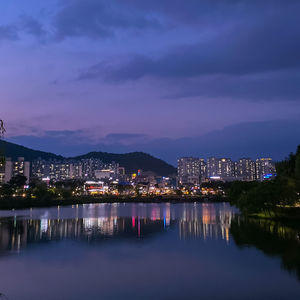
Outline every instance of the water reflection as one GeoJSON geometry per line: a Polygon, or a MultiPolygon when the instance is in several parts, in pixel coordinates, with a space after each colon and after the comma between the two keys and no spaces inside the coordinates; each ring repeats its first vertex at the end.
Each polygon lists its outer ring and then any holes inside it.
{"type": "Polygon", "coordinates": [[[0,256],[9,253],[16,253],[32,244],[63,240],[73,240],[87,243],[106,242],[123,239],[135,241],[148,239],[172,230],[180,240],[195,239],[204,240],[211,239],[225,241],[228,246],[232,238],[238,247],[255,247],[270,256],[280,256],[283,268],[297,275],[300,280],[300,231],[272,221],[240,218],[232,207],[226,204],[179,204],[175,205],[167,204],[133,204],[129,205],[119,204],[101,204],[77,206],[66,208],[59,207],[47,210],[32,210],[9,216],[0,218],[0,256]]]}
{"type": "Polygon", "coordinates": [[[297,276],[300,281],[300,231],[299,224],[292,224],[288,226],[281,223],[264,219],[255,219],[237,218],[232,222],[230,231],[232,235],[236,245],[242,248],[247,247],[254,247],[262,251],[267,255],[280,257],[282,268],[297,276]]]}
{"type": "Polygon", "coordinates": [[[300,252],[299,233],[296,228],[278,223],[262,220],[247,220],[239,216],[234,209],[227,204],[167,204],[100,204],[6,212],[0,211],[0,262],[1,276],[0,291],[12,299],[150,299],[287,299],[300,299],[300,286],[295,275],[300,279],[300,252]]]}
{"type": "Polygon", "coordinates": [[[227,205],[198,204],[172,205],[168,203],[164,204],[138,205],[134,204],[130,205],[110,204],[75,206],[71,208],[65,208],[57,207],[56,209],[44,210],[39,215],[34,210],[30,210],[28,215],[16,215],[9,217],[4,217],[0,219],[0,251],[19,251],[31,243],[68,239],[90,242],[121,238],[134,239],[144,239],[166,231],[172,228],[177,234],[180,239],[196,238],[201,239],[213,238],[226,240],[228,244],[230,239],[229,234],[230,225],[235,211],[227,205]]]}
{"type": "Polygon", "coordinates": [[[179,231],[180,237],[184,239],[189,238],[199,238],[208,239],[206,238],[224,239],[229,243],[229,230],[231,222],[233,215],[234,211],[225,206],[221,207],[208,204],[203,204],[201,211],[194,209],[184,209],[184,215],[179,221],[179,231]]]}

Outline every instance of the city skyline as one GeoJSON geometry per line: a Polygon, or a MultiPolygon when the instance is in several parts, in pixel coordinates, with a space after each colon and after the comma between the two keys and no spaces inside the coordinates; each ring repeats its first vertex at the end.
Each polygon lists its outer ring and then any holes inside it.
{"type": "Polygon", "coordinates": [[[198,186],[205,182],[214,181],[222,181],[226,182],[237,181],[262,181],[276,178],[276,171],[275,164],[271,158],[257,158],[255,161],[250,158],[241,158],[236,161],[229,158],[210,157],[206,159],[197,157],[179,157],[177,163],[177,171],[166,175],[155,172],[152,168],[144,170],[137,164],[137,169],[130,172],[121,164],[112,160],[105,162],[98,158],[84,158],[46,159],[39,158],[28,161],[23,156],[13,160],[7,156],[4,163],[0,163],[0,184],[9,183],[20,175],[25,177],[27,185],[37,180],[45,183],[66,182],[72,180],[79,180],[81,185],[101,183],[114,183],[131,184],[136,185],[140,183],[154,187],[159,183],[165,182],[166,186],[171,185],[175,186],[174,181],[176,178],[176,187],[187,185],[198,186]]]}
{"type": "Polygon", "coordinates": [[[193,155],[206,144],[216,143],[205,148],[208,155],[218,155],[214,149],[225,147],[225,156],[254,156],[258,153],[282,160],[290,148],[295,148],[300,137],[299,68],[299,22],[297,13],[300,5],[298,1],[227,1],[167,1],[158,4],[145,1],[111,2],[91,0],[83,1],[18,1],[0,3],[2,15],[0,26],[1,86],[1,117],[5,122],[7,130],[6,139],[39,149],[67,155],[99,150],[115,152],[144,151],[165,159],[168,151],[172,161],[184,153],[173,149],[188,147],[188,155],[193,155]],[[246,145],[237,152],[238,141],[233,142],[237,132],[246,139],[241,142],[246,145]],[[217,142],[224,133],[229,139],[217,142]]]}

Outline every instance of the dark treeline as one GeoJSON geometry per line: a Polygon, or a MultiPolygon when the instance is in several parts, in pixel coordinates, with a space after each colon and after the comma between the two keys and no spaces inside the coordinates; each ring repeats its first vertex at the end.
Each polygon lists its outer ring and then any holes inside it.
{"type": "Polygon", "coordinates": [[[251,214],[257,214],[262,213],[270,217],[282,217],[283,214],[290,211],[289,207],[293,207],[299,201],[300,187],[300,145],[299,145],[295,154],[291,153],[287,159],[276,164],[277,176],[274,180],[269,180],[261,182],[234,182],[231,186],[228,192],[230,203],[238,207],[242,213],[246,215],[251,214]]]}

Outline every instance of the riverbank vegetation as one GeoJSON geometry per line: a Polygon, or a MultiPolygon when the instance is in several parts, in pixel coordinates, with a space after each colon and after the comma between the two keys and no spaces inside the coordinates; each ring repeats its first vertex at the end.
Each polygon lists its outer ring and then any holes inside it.
{"type": "Polygon", "coordinates": [[[249,215],[268,218],[284,218],[295,217],[300,218],[300,213],[298,208],[300,197],[300,145],[299,145],[295,154],[291,153],[287,159],[276,164],[277,176],[274,180],[259,182],[234,182],[231,186],[228,192],[229,202],[239,208],[244,215],[249,215]]]}

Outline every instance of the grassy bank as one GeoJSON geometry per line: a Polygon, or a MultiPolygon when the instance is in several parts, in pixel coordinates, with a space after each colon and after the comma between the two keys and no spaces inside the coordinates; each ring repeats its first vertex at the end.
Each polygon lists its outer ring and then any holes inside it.
{"type": "Polygon", "coordinates": [[[139,197],[106,196],[100,196],[96,197],[92,196],[82,196],[80,197],[74,197],[66,199],[48,199],[26,198],[20,197],[4,198],[0,199],[0,210],[23,209],[37,207],[65,206],[72,205],[81,204],[104,203],[162,203],[169,202],[173,203],[194,202],[222,202],[227,200],[223,197],[215,196],[209,196],[211,197],[203,196],[177,196],[139,197]]]}
{"type": "Polygon", "coordinates": [[[271,220],[277,221],[292,222],[299,222],[299,226],[300,224],[300,207],[283,207],[276,209],[276,211],[265,212],[255,213],[248,215],[248,217],[253,218],[257,218],[271,220]]]}

